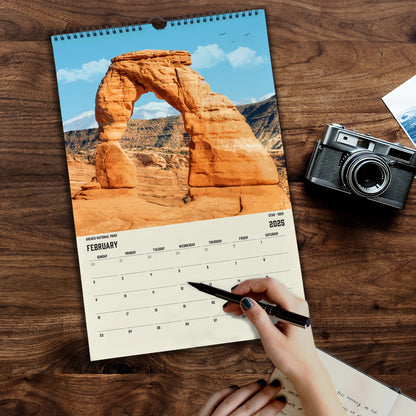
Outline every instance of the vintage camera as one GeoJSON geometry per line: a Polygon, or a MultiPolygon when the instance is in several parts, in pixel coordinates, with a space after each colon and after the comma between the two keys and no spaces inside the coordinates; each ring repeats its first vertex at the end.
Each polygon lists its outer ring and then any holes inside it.
{"type": "Polygon", "coordinates": [[[324,130],[322,136],[318,141],[312,154],[306,174],[306,179],[312,183],[356,196],[395,208],[403,208],[414,177],[416,172],[416,151],[399,144],[395,144],[363,134],[348,130],[337,124],[330,124],[324,130]]]}

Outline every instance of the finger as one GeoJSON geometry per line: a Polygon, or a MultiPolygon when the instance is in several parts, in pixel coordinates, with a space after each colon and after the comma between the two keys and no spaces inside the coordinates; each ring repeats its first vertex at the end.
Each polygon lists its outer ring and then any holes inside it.
{"type": "Polygon", "coordinates": [[[233,293],[243,295],[249,295],[250,292],[255,293],[262,293],[267,301],[277,304],[285,309],[291,310],[291,311],[303,314],[308,313],[307,303],[302,299],[292,294],[287,288],[287,287],[276,280],[272,278],[260,278],[256,279],[250,279],[243,282],[232,290],[233,293]]]}
{"type": "Polygon", "coordinates": [[[242,311],[244,312],[246,316],[253,324],[256,328],[258,332],[264,347],[267,353],[269,353],[269,347],[278,348],[279,343],[283,342],[285,335],[278,330],[277,330],[273,323],[265,311],[260,306],[257,302],[245,296],[241,302],[242,311]]]}
{"type": "Polygon", "coordinates": [[[244,314],[243,313],[239,304],[237,304],[230,302],[228,302],[223,305],[223,310],[228,313],[232,313],[236,315],[236,316],[240,316],[244,314]]]}
{"type": "Polygon", "coordinates": [[[206,402],[203,406],[199,411],[197,415],[198,416],[210,416],[218,405],[228,396],[234,392],[238,387],[236,386],[232,386],[227,388],[226,388],[216,392],[210,396],[206,402]]]}
{"type": "Polygon", "coordinates": [[[281,410],[286,406],[287,402],[285,396],[281,396],[269,402],[265,407],[264,407],[254,414],[253,416],[275,416],[280,413],[281,410]]]}
{"type": "Polygon", "coordinates": [[[286,286],[269,277],[267,278],[263,278],[249,279],[243,282],[233,289],[232,292],[236,294],[244,295],[250,292],[263,294],[269,298],[273,302],[283,307],[287,307],[291,297],[294,295],[290,293],[286,286]]]}
{"type": "Polygon", "coordinates": [[[256,413],[268,405],[269,402],[275,398],[277,393],[280,391],[281,387],[279,380],[274,380],[273,382],[265,387],[240,406],[231,416],[250,416],[256,413]]]}
{"type": "Polygon", "coordinates": [[[213,416],[228,416],[252,396],[260,390],[267,384],[266,381],[261,379],[256,382],[251,383],[245,386],[238,389],[224,399],[218,406],[212,415],[213,416]]]}

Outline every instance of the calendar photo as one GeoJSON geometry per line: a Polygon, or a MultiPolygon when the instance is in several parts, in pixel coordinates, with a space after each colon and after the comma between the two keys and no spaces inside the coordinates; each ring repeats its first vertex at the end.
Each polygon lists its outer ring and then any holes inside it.
{"type": "Polygon", "coordinates": [[[148,24],[128,31],[91,35],[79,33],[73,40],[57,40],[54,49],[76,235],[80,236],[249,214],[290,208],[289,194],[273,75],[263,14],[254,14],[203,22],[182,21],[180,27],[168,25],[160,32],[148,24]]]}
{"type": "Polygon", "coordinates": [[[383,97],[383,101],[391,112],[412,142],[415,147],[416,145],[416,75],[411,78],[385,96],[383,97]]]}

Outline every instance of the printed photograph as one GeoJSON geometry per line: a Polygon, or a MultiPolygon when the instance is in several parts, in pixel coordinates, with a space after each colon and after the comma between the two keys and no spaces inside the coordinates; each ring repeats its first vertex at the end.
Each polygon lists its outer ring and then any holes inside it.
{"type": "Polygon", "coordinates": [[[386,105],[416,147],[416,76],[414,76],[384,97],[383,100],[386,105]]]}
{"type": "Polygon", "coordinates": [[[80,236],[287,209],[291,208],[273,76],[264,13],[260,11],[243,17],[237,14],[225,19],[182,20],[170,23],[162,30],[156,30],[151,24],[126,28],[122,31],[74,34],[72,39],[54,38],[53,43],[76,235],[80,236]]]}

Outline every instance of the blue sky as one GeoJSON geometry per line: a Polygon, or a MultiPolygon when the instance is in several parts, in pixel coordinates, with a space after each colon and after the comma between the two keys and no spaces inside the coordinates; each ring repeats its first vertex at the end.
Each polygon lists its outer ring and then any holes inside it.
{"type": "MultiPolygon", "coordinates": [[[[86,112],[93,111],[95,107],[95,96],[100,82],[106,72],[112,58],[123,53],[147,49],[185,50],[192,54],[192,68],[203,76],[214,92],[223,94],[236,103],[249,102],[251,97],[258,99],[275,92],[264,12],[261,10],[254,14],[236,17],[234,12],[231,19],[227,13],[225,20],[221,15],[219,20],[198,22],[184,24],[183,19],[180,26],[168,23],[164,30],[156,30],[149,24],[141,26],[142,30],[132,31],[114,34],[113,33],[88,37],[59,40],[52,39],[57,76],[62,118],[64,122],[86,112]]],[[[135,108],[158,101],[152,92],[144,95],[135,103],[135,108]]]]}

